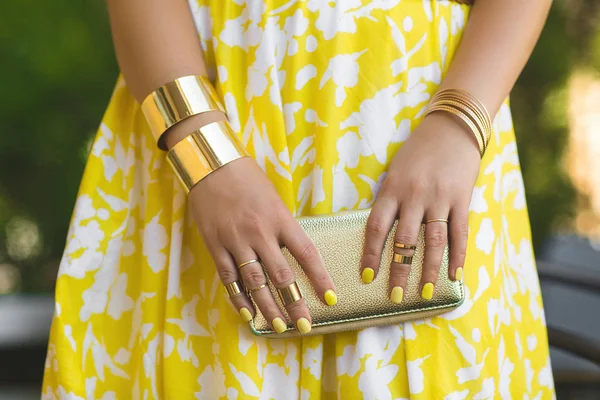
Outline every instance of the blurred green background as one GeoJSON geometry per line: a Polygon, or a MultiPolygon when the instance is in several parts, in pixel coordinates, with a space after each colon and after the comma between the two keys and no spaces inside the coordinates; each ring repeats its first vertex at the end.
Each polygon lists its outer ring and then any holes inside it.
{"type": "MultiPolygon", "coordinates": [[[[20,292],[52,292],[70,217],[91,141],[109,99],[118,71],[113,51],[104,2],[55,0],[48,2],[22,0],[4,3],[0,23],[0,70],[2,94],[0,98],[0,293],[20,292]]],[[[536,248],[556,230],[569,231],[574,229],[574,216],[583,197],[574,190],[562,160],[569,134],[568,103],[568,83],[573,74],[581,70],[600,71],[600,36],[598,20],[600,1],[566,0],[554,4],[548,23],[532,58],[513,92],[512,103],[536,248]]]]}

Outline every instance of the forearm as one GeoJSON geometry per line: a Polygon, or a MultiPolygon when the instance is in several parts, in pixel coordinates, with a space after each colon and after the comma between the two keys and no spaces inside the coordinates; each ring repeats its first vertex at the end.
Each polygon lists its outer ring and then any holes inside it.
{"type": "MultiPolygon", "coordinates": [[[[193,75],[206,75],[206,68],[198,36],[191,13],[186,1],[142,0],[107,0],[114,45],[119,65],[126,82],[134,97],[141,103],[146,96],[159,87],[182,76],[193,75]]],[[[169,129],[166,139],[167,146],[170,147],[184,136],[206,123],[225,118],[221,112],[212,112],[189,118],[169,129]]]]}
{"type": "Polygon", "coordinates": [[[474,5],[461,42],[446,76],[439,89],[454,88],[464,89],[474,95],[486,106],[493,118],[503,101],[507,97],[530,55],[541,31],[552,0],[477,0],[474,5]]]}

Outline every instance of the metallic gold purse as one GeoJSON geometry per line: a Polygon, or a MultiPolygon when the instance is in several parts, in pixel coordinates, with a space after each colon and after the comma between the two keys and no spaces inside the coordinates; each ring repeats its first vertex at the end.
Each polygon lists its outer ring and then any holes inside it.
{"type": "MultiPolygon", "coordinates": [[[[396,229],[396,223],[388,235],[383,251],[379,273],[372,283],[364,284],[360,278],[359,270],[364,241],[365,230],[370,209],[366,209],[318,216],[299,217],[297,220],[315,244],[335,284],[338,303],[334,306],[327,306],[320,301],[301,267],[287,249],[283,248],[283,253],[297,277],[297,283],[309,309],[312,320],[311,336],[376,326],[390,325],[409,320],[424,319],[449,311],[461,305],[464,300],[464,289],[462,281],[451,281],[448,276],[448,247],[446,247],[433,298],[429,300],[421,299],[419,289],[424,252],[424,224],[421,229],[403,301],[399,304],[392,303],[389,299],[389,270],[393,255],[394,234],[396,229]]],[[[255,318],[249,323],[254,334],[274,338],[284,338],[301,336],[289,321],[289,316],[285,314],[288,320],[288,330],[280,334],[275,332],[257,308],[255,318]]],[[[281,309],[285,312],[275,287],[269,282],[270,290],[281,309]]]]}

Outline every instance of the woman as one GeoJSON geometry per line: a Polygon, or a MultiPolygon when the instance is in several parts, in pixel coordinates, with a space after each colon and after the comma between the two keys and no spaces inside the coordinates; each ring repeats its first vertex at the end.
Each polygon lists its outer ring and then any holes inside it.
{"type": "MultiPolygon", "coordinates": [[[[117,55],[124,78],[119,81],[93,146],[79,194],[56,289],[56,313],[52,327],[43,388],[45,398],[286,399],[364,398],[369,399],[412,398],[416,399],[553,398],[553,386],[541,300],[521,176],[507,97],[536,42],[551,1],[477,0],[473,7],[454,2],[430,0],[273,0],[190,0],[190,4],[152,0],[109,1],[108,5],[117,55]],[[466,301],[458,310],[427,320],[328,335],[275,340],[252,336],[245,323],[256,311],[245,294],[228,299],[222,286],[239,280],[256,289],[266,278],[257,262],[239,270],[235,266],[260,258],[270,279],[281,285],[294,282],[279,248],[285,244],[303,265],[324,303],[336,304],[335,288],[311,243],[293,217],[371,207],[364,256],[356,277],[366,283],[389,277],[377,275],[383,239],[398,216],[397,242],[414,243],[422,220],[441,220],[427,224],[423,298],[433,292],[444,245],[450,240],[449,277],[466,280],[466,301]],[[230,124],[251,156],[230,162],[196,184],[187,198],[152,136],[139,104],[157,88],[180,77],[209,74],[225,106],[230,124]],[[448,112],[424,113],[436,91],[460,87],[480,101],[495,118],[491,139],[483,159],[469,126],[448,112]]],[[[169,149],[198,127],[226,117],[215,110],[188,118],[166,131],[165,144],[169,149]]],[[[283,316],[268,291],[255,291],[257,304],[278,331],[283,316]]],[[[302,300],[287,308],[296,329],[307,334],[311,329],[310,314],[302,300]]],[[[393,264],[390,278],[390,301],[399,301],[409,268],[393,264]]]]}

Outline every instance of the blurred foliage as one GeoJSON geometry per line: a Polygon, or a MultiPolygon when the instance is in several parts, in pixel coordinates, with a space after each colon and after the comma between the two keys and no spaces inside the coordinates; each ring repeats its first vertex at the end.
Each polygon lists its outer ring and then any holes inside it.
{"type": "Polygon", "coordinates": [[[542,243],[553,231],[570,229],[570,222],[575,210],[576,194],[562,162],[568,140],[568,103],[566,86],[571,75],[577,68],[600,67],[600,3],[583,0],[566,0],[562,2],[554,2],[552,9],[537,46],[511,94],[511,103],[526,191],[535,248],[539,249],[542,243]]]}
{"type": "Polygon", "coordinates": [[[561,224],[572,215],[575,193],[561,161],[568,139],[567,101],[565,87],[575,63],[575,50],[565,32],[566,16],[554,7],[532,56],[511,94],[511,103],[528,203],[534,240],[536,249],[550,233],[554,224],[561,224]]]}
{"type": "MultiPolygon", "coordinates": [[[[90,143],[110,96],[118,72],[112,48],[104,2],[76,2],[64,0],[45,2],[23,1],[5,3],[0,19],[0,41],[2,88],[0,115],[0,274],[10,275],[17,266],[21,276],[18,291],[52,291],[69,221],[90,143]]],[[[512,102],[536,247],[555,229],[570,219],[574,205],[575,193],[560,163],[567,138],[565,86],[573,69],[582,64],[600,67],[600,35],[597,22],[598,7],[583,0],[567,0],[555,4],[540,41],[513,93],[512,102]]]]}
{"type": "Polygon", "coordinates": [[[91,137],[95,131],[111,93],[118,71],[112,47],[105,6],[103,1],[83,1],[53,0],[49,2],[23,0],[4,4],[0,19],[0,70],[2,94],[0,101],[0,264],[7,261],[21,269],[21,291],[52,291],[57,268],[64,245],[68,225],[91,137]],[[18,230],[22,220],[35,221],[41,248],[26,258],[13,256],[23,250],[18,249],[20,241],[8,241],[8,231],[35,240],[36,232],[18,230]]]}

